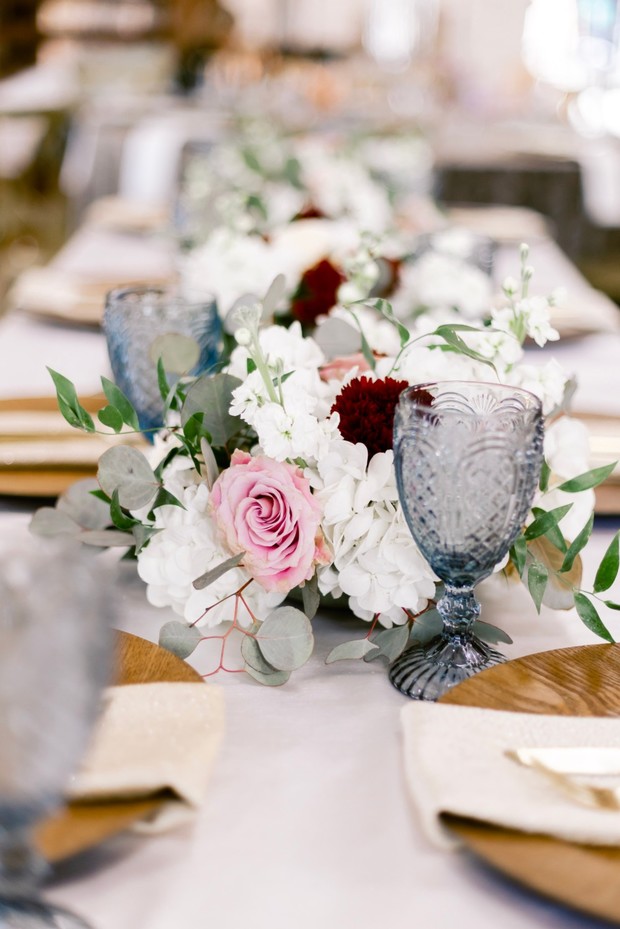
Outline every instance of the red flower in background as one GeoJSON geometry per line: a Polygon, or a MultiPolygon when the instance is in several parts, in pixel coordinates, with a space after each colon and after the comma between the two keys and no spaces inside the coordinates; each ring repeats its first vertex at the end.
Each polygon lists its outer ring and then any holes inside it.
{"type": "Polygon", "coordinates": [[[393,442],[392,434],[395,409],[401,392],[410,385],[405,381],[388,378],[381,380],[372,380],[366,376],[352,380],[346,385],[338,396],[330,411],[340,413],[339,430],[344,439],[353,443],[362,442],[368,449],[369,460],[377,452],[384,452],[392,448],[393,442]]]}
{"type": "Polygon", "coordinates": [[[317,317],[328,312],[336,303],[336,296],[338,289],[345,279],[343,274],[327,259],[322,259],[315,265],[304,272],[291,304],[291,312],[294,318],[298,320],[305,326],[311,326],[315,324],[317,317]]]}

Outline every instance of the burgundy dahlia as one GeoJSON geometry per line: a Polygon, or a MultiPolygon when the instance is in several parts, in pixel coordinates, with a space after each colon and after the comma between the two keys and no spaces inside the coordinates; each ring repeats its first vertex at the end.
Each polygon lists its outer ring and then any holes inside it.
{"type": "Polygon", "coordinates": [[[400,393],[409,386],[407,382],[388,377],[382,380],[372,380],[367,377],[360,377],[352,380],[343,388],[332,407],[331,412],[338,412],[340,416],[339,430],[344,439],[353,443],[362,442],[368,449],[369,458],[379,452],[383,452],[392,448],[392,435],[394,415],[400,393]]]}
{"type": "Polygon", "coordinates": [[[291,304],[291,312],[294,318],[298,320],[305,326],[311,326],[315,324],[317,317],[328,312],[336,303],[336,297],[338,289],[345,279],[343,274],[327,259],[322,259],[315,265],[304,272],[291,304]]]}

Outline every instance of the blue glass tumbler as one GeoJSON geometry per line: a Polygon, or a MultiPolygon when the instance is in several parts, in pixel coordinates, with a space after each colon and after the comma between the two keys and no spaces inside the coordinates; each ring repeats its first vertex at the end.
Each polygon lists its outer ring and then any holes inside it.
{"type": "Polygon", "coordinates": [[[218,361],[221,345],[221,325],[214,296],[208,296],[198,301],[188,300],[175,291],[164,287],[144,285],[116,289],[107,294],[103,323],[114,380],[136,409],[141,429],[147,432],[163,426],[164,405],[158,384],[157,365],[160,355],[165,359],[160,347],[164,345],[166,336],[173,335],[180,336],[195,343],[196,361],[189,371],[165,371],[170,384],[174,383],[180,374],[197,375],[209,370],[218,361]]]}

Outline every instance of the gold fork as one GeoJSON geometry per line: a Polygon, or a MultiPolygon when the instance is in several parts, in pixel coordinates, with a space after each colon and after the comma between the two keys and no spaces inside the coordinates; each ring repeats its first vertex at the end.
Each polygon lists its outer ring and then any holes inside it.
{"type": "MultiPolygon", "coordinates": [[[[562,749],[555,750],[535,749],[507,749],[504,754],[511,760],[542,774],[568,797],[585,806],[603,810],[620,810],[620,787],[604,787],[576,780],[573,774],[601,774],[620,773],[618,764],[615,771],[610,771],[609,755],[597,770],[584,771],[580,765],[577,772],[569,773],[543,761],[545,753],[562,752],[562,749]]],[[[589,757],[595,756],[597,749],[584,749],[589,753],[589,757]]],[[[620,758],[620,750],[610,749],[609,752],[620,758]]],[[[601,748],[601,752],[609,751],[601,748]]]]}

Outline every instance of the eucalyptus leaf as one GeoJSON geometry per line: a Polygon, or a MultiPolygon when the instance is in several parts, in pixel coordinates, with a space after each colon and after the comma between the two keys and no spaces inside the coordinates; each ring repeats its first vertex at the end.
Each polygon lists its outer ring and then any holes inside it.
{"type": "Polygon", "coordinates": [[[202,423],[211,438],[211,446],[222,447],[245,426],[239,417],[231,416],[229,411],[232,400],[232,392],[243,383],[237,378],[225,373],[199,377],[188,390],[181,412],[181,421],[183,425],[194,415],[198,413],[202,414],[202,423]]]}
{"type": "Polygon", "coordinates": [[[120,530],[125,531],[131,531],[137,520],[123,512],[118,499],[118,491],[115,489],[113,493],[110,505],[110,510],[109,514],[115,527],[120,530]]]}
{"type": "Polygon", "coordinates": [[[527,584],[538,613],[540,613],[541,604],[548,581],[549,574],[547,568],[542,564],[538,562],[533,562],[527,566],[527,584]]]}
{"type": "Polygon", "coordinates": [[[246,553],[242,552],[233,556],[201,575],[192,582],[192,586],[197,590],[201,590],[213,583],[226,573],[239,565],[243,559],[246,553]]]}
{"type": "Polygon", "coordinates": [[[97,417],[102,424],[112,429],[116,434],[120,433],[123,427],[123,420],[119,411],[114,406],[106,406],[97,412],[97,417]]]}
{"type": "Polygon", "coordinates": [[[219,475],[219,468],[213,450],[205,438],[200,439],[200,449],[204,463],[201,469],[201,474],[207,484],[209,490],[211,490],[219,475]]]}
{"type": "Polygon", "coordinates": [[[557,526],[560,521],[572,508],[572,503],[546,511],[540,512],[526,529],[524,533],[524,538],[528,541],[535,539],[545,534],[550,530],[557,526]]]}
{"type": "Polygon", "coordinates": [[[171,389],[167,379],[165,369],[161,357],[159,357],[156,362],[157,370],[157,378],[160,395],[165,404],[168,400],[171,389]]]}
{"type": "Polygon", "coordinates": [[[284,274],[278,274],[274,279],[269,287],[267,292],[262,302],[263,310],[263,319],[270,319],[274,315],[277,308],[284,296],[286,289],[286,278],[284,274]]]}
{"type": "Polygon", "coordinates": [[[257,635],[256,640],[264,657],[269,664],[281,671],[291,671],[302,666],[308,659],[312,653],[314,642],[311,624],[305,615],[294,607],[284,606],[276,609],[266,617],[257,635]]]}
{"type": "Polygon", "coordinates": [[[596,609],[589,599],[581,592],[575,593],[575,606],[578,614],[584,624],[589,629],[597,635],[609,642],[614,642],[613,637],[602,621],[596,609]]]}
{"type": "Polygon", "coordinates": [[[325,660],[325,664],[330,664],[340,660],[359,659],[363,658],[371,652],[379,652],[378,646],[366,638],[365,638],[342,643],[331,650],[325,660]]]}
{"type": "Polygon", "coordinates": [[[101,487],[111,498],[117,489],[120,505],[126,509],[137,509],[152,503],[159,491],[159,484],[145,456],[136,449],[128,446],[115,446],[105,451],[99,460],[98,479],[101,487]]]}
{"type": "Polygon", "coordinates": [[[123,422],[135,431],[139,431],[140,428],[137,415],[132,405],[125,395],[116,384],[107,378],[102,376],[101,382],[104,393],[110,405],[116,409],[120,415],[123,422]]]}
{"type": "Polygon", "coordinates": [[[34,512],[29,525],[30,531],[37,535],[44,537],[54,537],[60,535],[68,535],[77,536],[80,531],[80,527],[75,522],[69,515],[53,507],[43,507],[34,512]]]}
{"type": "Polygon", "coordinates": [[[509,644],[513,644],[513,640],[505,631],[498,627],[480,620],[476,620],[472,625],[472,632],[484,641],[491,644],[500,643],[509,644]]]}
{"type": "MultiPolygon", "coordinates": [[[[246,634],[243,638],[241,646],[241,652],[246,664],[254,671],[264,675],[269,675],[285,673],[288,675],[289,672],[281,672],[268,663],[262,654],[254,636],[246,634]]],[[[257,631],[259,627],[256,625],[255,630],[257,631]]]]}
{"type": "MultiPolygon", "coordinates": [[[[542,603],[554,610],[566,610],[574,608],[574,591],[580,587],[582,580],[582,562],[579,554],[574,560],[570,570],[562,573],[561,569],[564,558],[564,554],[550,542],[548,536],[542,536],[529,544],[528,551],[531,559],[544,565],[548,571],[548,580],[543,597],[542,603]]],[[[523,578],[527,584],[527,572],[523,578]]]]}
{"type": "Polygon", "coordinates": [[[132,534],[134,539],[136,555],[146,546],[151,537],[162,530],[149,526],[145,526],[141,523],[137,523],[132,528],[132,534]]]}
{"type": "Polygon", "coordinates": [[[304,612],[309,621],[313,619],[317,612],[320,604],[320,593],[318,587],[318,579],[315,573],[312,578],[304,583],[301,589],[302,600],[304,612]]]}
{"type": "Polygon", "coordinates": [[[79,401],[75,387],[71,381],[51,368],[47,367],[55,387],[59,409],[68,423],[73,426],[92,433],[96,430],[92,418],[79,401]]]}
{"type": "Polygon", "coordinates": [[[201,351],[198,343],[194,338],[180,333],[172,332],[156,336],[149,346],[149,356],[154,365],[161,359],[163,369],[167,372],[178,375],[187,374],[196,366],[199,360],[201,351]]]}
{"type": "Polygon", "coordinates": [[[404,650],[408,645],[410,632],[408,623],[381,630],[372,640],[372,644],[377,646],[378,651],[370,653],[364,656],[364,660],[368,662],[372,661],[381,656],[385,657],[391,662],[395,660],[404,650]]]}
{"type": "Polygon", "coordinates": [[[510,551],[510,556],[511,560],[518,572],[520,577],[522,577],[526,565],[527,549],[527,543],[522,534],[515,541],[510,551]]]}
{"type": "Polygon", "coordinates": [[[608,478],[613,472],[617,466],[618,462],[594,469],[584,473],[563,483],[554,489],[558,489],[567,493],[576,493],[596,487],[608,478]]]}
{"type": "Polygon", "coordinates": [[[472,327],[441,325],[434,332],[429,335],[436,335],[442,338],[448,345],[459,353],[465,356],[491,367],[495,371],[495,365],[490,360],[478,352],[470,348],[465,341],[456,334],[456,329],[463,330],[463,328],[473,331],[480,332],[472,327]]]}
{"type": "Polygon", "coordinates": [[[317,327],[313,337],[322,350],[326,358],[330,360],[340,356],[348,356],[361,352],[361,339],[359,331],[352,325],[342,319],[329,317],[317,327]]]}
{"type": "Polygon", "coordinates": [[[202,638],[201,632],[194,626],[190,626],[180,621],[174,620],[163,625],[159,634],[159,645],[176,655],[178,657],[184,659],[193,653],[202,638]]]}
{"type": "Polygon", "coordinates": [[[410,638],[411,644],[425,644],[440,633],[443,628],[443,620],[436,608],[428,610],[415,619],[411,632],[410,638]]]}
{"type": "Polygon", "coordinates": [[[71,517],[81,528],[94,530],[103,529],[110,525],[111,520],[109,503],[94,495],[98,488],[97,481],[93,478],[86,478],[71,485],[59,498],[56,505],[57,509],[71,517]]]}
{"type": "Polygon", "coordinates": [[[132,547],[134,544],[133,534],[111,529],[109,530],[85,530],[80,533],[79,539],[85,544],[97,547],[132,547]]]}
{"type": "MultiPolygon", "coordinates": [[[[562,531],[557,522],[553,522],[543,534],[555,547],[563,553],[566,553],[568,549],[568,545],[565,539],[562,531]]],[[[548,511],[542,508],[533,506],[532,510],[533,517],[544,516],[548,511]]]]}
{"type": "Polygon", "coordinates": [[[547,461],[543,458],[539,482],[539,488],[542,493],[546,492],[548,488],[551,471],[547,461]]]}
{"type": "Polygon", "coordinates": [[[620,610],[620,603],[617,603],[613,601],[607,600],[603,600],[604,603],[608,608],[616,611],[620,610]]]}
{"type": "Polygon", "coordinates": [[[245,670],[253,679],[262,684],[268,686],[280,686],[286,683],[291,676],[289,671],[276,671],[273,673],[265,673],[255,670],[251,665],[246,664],[245,670]]]}
{"type": "Polygon", "coordinates": [[[565,555],[560,571],[563,573],[571,569],[578,554],[584,549],[588,542],[592,532],[594,520],[594,513],[592,513],[583,528],[570,545],[565,555]]]}
{"type": "Polygon", "coordinates": [[[614,536],[602,559],[596,574],[593,589],[594,593],[599,593],[608,590],[612,585],[617,577],[620,565],[620,530],[614,536]]]}

